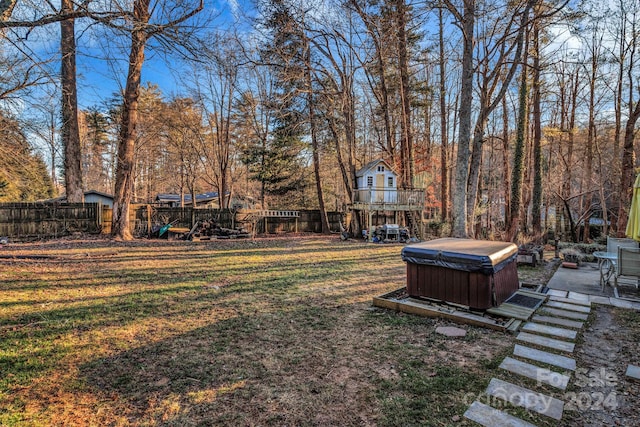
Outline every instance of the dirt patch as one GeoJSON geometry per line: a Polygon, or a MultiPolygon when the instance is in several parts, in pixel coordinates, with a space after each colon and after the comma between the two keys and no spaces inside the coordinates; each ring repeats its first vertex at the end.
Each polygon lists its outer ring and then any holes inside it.
{"type": "Polygon", "coordinates": [[[595,305],[592,323],[583,331],[582,340],[575,354],[578,368],[571,382],[566,397],[567,405],[563,425],[570,426],[580,425],[597,427],[605,425],[624,426],[640,426],[640,416],[637,409],[640,405],[640,382],[626,377],[625,373],[629,363],[637,365],[640,361],[638,346],[640,335],[639,313],[607,306],[595,305]]]}

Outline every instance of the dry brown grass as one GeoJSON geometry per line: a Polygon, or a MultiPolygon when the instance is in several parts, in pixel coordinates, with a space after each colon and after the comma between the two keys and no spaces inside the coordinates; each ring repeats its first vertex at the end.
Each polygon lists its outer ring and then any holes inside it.
{"type": "Polygon", "coordinates": [[[0,254],[18,257],[0,260],[0,425],[64,425],[176,425],[366,426],[371,425],[466,425],[461,416],[473,395],[483,391],[498,363],[512,347],[513,338],[498,332],[464,326],[469,332],[463,340],[453,340],[434,334],[435,326],[447,323],[371,308],[372,297],[404,286],[404,267],[398,245],[377,245],[320,237],[203,243],[147,241],[126,244],[100,240],[9,245],[0,254]]]}

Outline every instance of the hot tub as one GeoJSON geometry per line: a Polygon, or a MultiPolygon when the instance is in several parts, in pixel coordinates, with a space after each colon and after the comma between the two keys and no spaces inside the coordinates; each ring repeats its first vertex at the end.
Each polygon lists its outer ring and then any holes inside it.
{"type": "Polygon", "coordinates": [[[518,252],[517,246],[512,243],[451,238],[442,238],[403,247],[402,258],[407,264],[407,290],[410,296],[424,297],[459,304],[477,309],[486,309],[499,305],[519,289],[516,261],[518,252]]]}

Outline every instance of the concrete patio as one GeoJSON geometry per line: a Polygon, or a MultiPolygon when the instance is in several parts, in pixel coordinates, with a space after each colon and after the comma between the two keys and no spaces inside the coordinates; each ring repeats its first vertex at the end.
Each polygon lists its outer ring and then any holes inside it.
{"type": "Polygon", "coordinates": [[[620,298],[615,298],[612,286],[608,285],[602,290],[600,283],[600,275],[597,263],[583,263],[576,269],[559,267],[546,286],[554,292],[551,292],[555,295],[577,300],[584,300],[588,297],[588,301],[598,304],[612,305],[618,307],[640,310],[640,291],[638,291],[631,280],[624,278],[620,279],[618,288],[620,298]]]}

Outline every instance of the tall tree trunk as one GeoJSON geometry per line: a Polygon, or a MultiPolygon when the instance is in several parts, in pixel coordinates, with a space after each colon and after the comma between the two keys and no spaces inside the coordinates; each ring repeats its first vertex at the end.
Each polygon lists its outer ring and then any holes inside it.
{"type": "Polygon", "coordinates": [[[589,81],[589,114],[588,129],[586,149],[586,164],[584,181],[586,194],[584,208],[586,213],[584,217],[584,224],[582,240],[587,243],[590,239],[590,221],[592,209],[592,205],[593,193],[592,189],[593,183],[593,160],[595,132],[596,84],[599,56],[599,49],[598,47],[602,40],[597,41],[594,34],[593,41],[593,45],[591,48],[591,73],[589,81]]]}
{"type": "Polygon", "coordinates": [[[502,130],[503,155],[502,156],[504,184],[503,189],[504,205],[505,219],[504,217],[505,225],[505,229],[510,223],[510,194],[511,182],[509,158],[509,116],[506,96],[502,100],[503,129],[502,130]]]}
{"type": "Polygon", "coordinates": [[[142,69],[145,57],[145,47],[147,40],[146,26],[150,17],[149,10],[150,0],[136,0],[134,4],[134,21],[136,25],[131,34],[131,48],[129,58],[129,66],[122,108],[122,121],[118,141],[118,161],[116,169],[116,179],[113,209],[112,230],[114,237],[125,240],[132,239],[129,223],[129,210],[134,181],[134,161],[136,134],[136,128],[139,116],[138,111],[142,69]]]}
{"type": "Polygon", "coordinates": [[[534,49],[532,82],[533,94],[533,145],[533,180],[532,203],[532,224],[534,239],[539,240],[542,234],[541,220],[542,192],[541,148],[542,140],[541,111],[540,65],[539,26],[539,22],[534,22],[533,37],[534,49]]]}
{"type": "Polygon", "coordinates": [[[312,157],[314,173],[321,223],[321,232],[327,235],[330,231],[323,193],[320,171],[319,144],[318,144],[313,93],[313,86],[311,68],[311,50],[308,39],[305,35],[303,38],[305,53],[305,71],[308,122],[310,127],[312,150],[312,157]]]}
{"type": "Polygon", "coordinates": [[[370,84],[379,103],[384,125],[384,149],[389,157],[391,164],[395,164],[395,138],[392,131],[389,95],[385,69],[386,64],[383,44],[370,15],[367,14],[363,9],[359,0],[350,0],[351,5],[359,15],[365,25],[373,43],[376,58],[375,65],[377,70],[379,81],[379,90],[376,91],[373,84],[370,84]]]}
{"type": "Polygon", "coordinates": [[[563,175],[562,198],[564,202],[565,218],[565,228],[563,231],[563,235],[569,234],[573,242],[577,241],[577,237],[573,225],[573,215],[570,209],[568,202],[571,196],[571,184],[573,177],[572,169],[573,165],[573,155],[575,144],[576,120],[578,106],[577,106],[579,90],[580,74],[580,68],[576,66],[575,73],[570,77],[572,78],[570,98],[570,110],[568,111],[567,128],[562,130],[567,132],[567,153],[565,163],[565,167],[563,175]]]}
{"type": "Polygon", "coordinates": [[[464,0],[464,15],[459,17],[459,12],[447,1],[449,9],[457,15],[459,20],[462,24],[463,40],[463,48],[459,120],[458,147],[456,163],[453,198],[453,224],[452,233],[454,237],[468,237],[467,222],[467,179],[469,171],[471,127],[473,91],[473,76],[474,72],[473,59],[475,15],[475,0],[464,0]]]}
{"type": "MultiPolygon", "coordinates": [[[[620,152],[620,145],[622,133],[622,119],[623,97],[626,51],[627,30],[626,21],[627,17],[626,13],[620,13],[621,21],[620,23],[617,43],[619,43],[618,57],[617,59],[618,63],[617,78],[614,103],[615,117],[614,144],[613,156],[615,168],[613,173],[617,174],[620,173],[617,162],[621,159],[620,152]]],[[[619,216],[614,214],[611,219],[611,226],[613,230],[618,230],[617,224],[619,216]]],[[[620,200],[619,189],[613,188],[613,200],[620,200]]],[[[624,10],[624,0],[619,1],[620,11],[624,10]]]]}
{"type": "MultiPolygon", "coordinates": [[[[517,236],[521,218],[521,211],[522,191],[524,171],[525,149],[528,110],[527,107],[528,89],[527,74],[527,59],[523,61],[520,87],[519,91],[518,120],[517,124],[516,141],[514,152],[514,164],[512,172],[512,183],[510,213],[510,223],[508,228],[507,239],[514,242],[517,236]]],[[[525,58],[526,58],[526,48],[525,50],[525,58]]]]}
{"type": "MultiPolygon", "coordinates": [[[[625,128],[621,165],[620,196],[618,210],[617,237],[625,237],[630,204],[632,198],[633,187],[634,181],[635,153],[634,144],[636,123],[640,117],[640,100],[634,102],[634,93],[640,92],[640,88],[634,83],[634,68],[630,65],[627,70],[627,77],[629,89],[628,100],[628,119],[625,128]]],[[[636,23],[633,19],[632,24],[629,56],[629,63],[634,65],[637,48],[638,35],[636,29],[636,23]]]]}
{"type": "Polygon", "coordinates": [[[468,180],[467,183],[467,202],[468,226],[472,235],[475,235],[474,229],[475,225],[475,209],[478,198],[478,191],[483,159],[483,144],[485,130],[488,119],[488,110],[482,107],[474,129],[468,180]]]}
{"type": "MultiPolygon", "coordinates": [[[[498,68],[491,70],[487,66],[481,74],[481,84],[477,117],[474,129],[473,141],[467,186],[467,203],[468,227],[475,227],[475,209],[478,197],[478,191],[483,159],[483,150],[484,138],[489,117],[500,104],[500,100],[504,97],[516,72],[522,56],[522,51],[529,20],[530,11],[537,0],[528,0],[520,16],[519,26],[515,39],[515,48],[512,60],[504,56],[504,51],[493,66],[498,68]],[[497,73],[497,71],[507,66],[507,73],[502,78],[502,73],[497,73]],[[496,95],[494,94],[501,79],[501,85],[496,95]]],[[[504,33],[503,45],[507,44],[506,40],[508,32],[504,33]]]]}
{"type": "MultiPolygon", "coordinates": [[[[349,172],[349,176],[351,184],[350,189],[348,192],[351,204],[354,199],[353,190],[357,185],[355,158],[356,146],[357,142],[356,135],[355,102],[353,91],[353,76],[348,77],[348,84],[345,88],[345,95],[346,99],[343,103],[342,109],[345,120],[345,131],[347,146],[347,163],[349,172]]],[[[360,236],[362,225],[359,215],[352,215],[352,231],[355,236],[360,236]]],[[[349,180],[344,183],[348,185],[349,180]]]]}
{"type": "Polygon", "coordinates": [[[56,126],[55,111],[52,109],[49,113],[50,117],[48,141],[49,145],[50,153],[50,159],[51,163],[50,168],[51,179],[57,192],[57,186],[58,182],[56,170],[57,153],[56,146],[56,126]]]}
{"type": "Polygon", "coordinates": [[[315,105],[311,63],[311,48],[309,40],[307,36],[303,34],[302,38],[304,53],[304,73],[308,121],[311,139],[312,159],[317,196],[321,222],[321,232],[327,235],[330,231],[324,198],[320,173],[320,166],[319,145],[317,135],[315,111],[315,105]]]}
{"type": "Polygon", "coordinates": [[[411,126],[411,105],[409,81],[408,56],[408,42],[406,30],[407,7],[404,0],[396,0],[397,28],[398,58],[398,64],[400,75],[401,118],[401,131],[402,135],[401,150],[401,168],[404,172],[402,178],[402,187],[409,188],[413,186],[414,169],[413,148],[413,138],[411,126]]]}
{"type": "MultiPolygon", "coordinates": [[[[64,149],[64,172],[67,201],[71,203],[82,203],[84,199],[82,184],[81,155],[78,115],[76,75],[76,58],[75,23],[73,19],[60,20],[61,40],[61,49],[62,59],[61,63],[62,117],[62,141],[64,149]]],[[[61,13],[72,13],[74,4],[73,0],[61,0],[61,13]]]]}
{"type": "Polygon", "coordinates": [[[440,189],[441,209],[442,222],[447,222],[449,219],[449,214],[448,205],[449,201],[448,170],[448,131],[446,103],[446,60],[444,48],[444,27],[443,10],[441,6],[438,13],[439,31],[439,94],[440,118],[441,154],[441,185],[440,189]]]}

